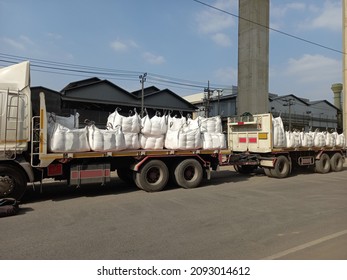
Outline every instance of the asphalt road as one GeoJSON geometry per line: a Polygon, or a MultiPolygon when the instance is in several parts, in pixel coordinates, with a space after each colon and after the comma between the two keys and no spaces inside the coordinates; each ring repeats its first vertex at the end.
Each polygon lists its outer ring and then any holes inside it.
{"type": "Polygon", "coordinates": [[[105,186],[85,186],[77,189],[68,187],[63,183],[44,183],[42,194],[38,185],[35,191],[29,190],[22,200],[21,209],[18,215],[0,219],[1,232],[0,249],[0,258],[13,260],[24,259],[93,259],[125,259],[129,260],[144,259],[166,260],[171,259],[256,259],[347,259],[347,167],[342,172],[325,174],[302,173],[283,179],[268,178],[260,172],[252,176],[240,175],[230,167],[213,173],[211,181],[204,181],[201,187],[189,190],[173,187],[158,193],[146,193],[124,183],[117,178],[105,186]]]}

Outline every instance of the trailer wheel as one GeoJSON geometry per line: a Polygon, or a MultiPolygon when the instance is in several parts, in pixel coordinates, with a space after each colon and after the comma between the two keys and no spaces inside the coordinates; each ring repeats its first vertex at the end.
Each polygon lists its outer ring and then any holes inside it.
{"type": "Polygon", "coordinates": [[[148,192],[154,192],[161,191],[166,185],[168,181],[169,177],[169,172],[167,167],[163,161],[157,160],[151,160],[146,163],[138,173],[135,173],[135,182],[138,187],[148,192]]]}
{"type": "Polygon", "coordinates": [[[178,185],[184,188],[194,188],[198,186],[200,184],[203,177],[203,170],[201,165],[197,160],[193,159],[185,159],[176,166],[174,173],[175,179],[178,185]]]}
{"type": "Polygon", "coordinates": [[[121,169],[117,169],[117,174],[120,179],[125,182],[130,184],[133,183],[134,183],[134,173],[131,169],[127,168],[119,168],[121,169]]]}
{"type": "Polygon", "coordinates": [[[17,168],[10,166],[0,166],[0,198],[9,197],[13,198],[17,200],[20,200],[24,194],[27,186],[27,180],[25,175],[19,168],[18,166],[17,168]]]}
{"type": "Polygon", "coordinates": [[[330,159],[328,155],[329,154],[323,153],[320,158],[319,160],[316,160],[315,165],[315,170],[317,173],[321,173],[324,174],[329,172],[331,168],[330,159]]]}
{"type": "Polygon", "coordinates": [[[342,171],[344,162],[344,160],[341,154],[339,153],[335,153],[331,158],[330,160],[331,170],[337,172],[342,171]]]}
{"type": "Polygon", "coordinates": [[[282,155],[276,158],[275,164],[273,169],[269,169],[271,174],[271,177],[278,178],[283,178],[287,177],[290,173],[290,163],[287,157],[286,157],[282,155]]]}

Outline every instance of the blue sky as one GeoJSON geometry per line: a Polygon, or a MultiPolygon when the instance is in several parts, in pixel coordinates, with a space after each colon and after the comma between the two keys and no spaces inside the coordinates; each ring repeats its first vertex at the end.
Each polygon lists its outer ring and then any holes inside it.
{"type": "MultiPolygon", "coordinates": [[[[32,67],[32,85],[41,85],[58,91],[70,82],[93,76],[107,79],[129,91],[140,89],[139,73],[148,72],[148,77],[145,86],[155,85],[160,88],[168,88],[182,96],[202,91],[208,80],[215,87],[237,85],[237,34],[238,18],[212,9],[191,0],[99,0],[68,0],[52,1],[46,0],[0,0],[0,60],[11,60],[7,55],[31,58],[38,64],[37,59],[56,62],[94,67],[117,70],[122,75],[99,75],[84,73],[69,72],[52,69],[32,67]],[[198,84],[202,88],[177,85],[177,83],[198,84]]],[[[333,97],[330,87],[332,83],[342,82],[342,54],[270,31],[270,72],[269,91],[280,95],[293,94],[313,100],[326,99],[332,103],[333,97]]],[[[341,0],[312,0],[300,1],[272,0],[270,11],[270,27],[342,52],[342,15],[341,0]]],[[[234,14],[238,14],[238,0],[201,0],[203,2],[234,14]]],[[[2,67],[9,63],[0,61],[2,67]]]]}

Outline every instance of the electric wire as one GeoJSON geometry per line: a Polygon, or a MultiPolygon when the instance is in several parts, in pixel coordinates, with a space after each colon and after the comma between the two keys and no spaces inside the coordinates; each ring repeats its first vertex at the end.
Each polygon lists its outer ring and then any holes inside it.
{"type": "MultiPolygon", "coordinates": [[[[121,70],[91,66],[80,65],[57,62],[33,58],[0,53],[0,62],[6,62],[4,63],[14,64],[24,60],[30,60],[34,71],[55,74],[71,75],[90,78],[90,75],[96,75],[99,77],[118,80],[137,81],[139,76],[144,72],[135,71],[121,70]]],[[[148,73],[147,77],[148,81],[153,81],[162,85],[170,85],[176,88],[189,89],[202,89],[206,88],[206,83],[171,77],[153,73],[148,73]]],[[[211,84],[211,88],[230,88],[233,87],[229,85],[211,84]]]]}
{"type": "MultiPolygon", "coordinates": [[[[135,71],[123,70],[99,67],[75,64],[52,61],[8,54],[0,53],[0,62],[11,64],[17,63],[24,60],[30,60],[34,71],[46,73],[84,77],[94,77],[90,75],[96,75],[104,78],[117,80],[136,81],[140,75],[144,73],[144,71],[135,71]]],[[[206,89],[206,82],[201,82],[178,78],[152,73],[148,73],[147,79],[158,84],[172,86],[176,88],[191,89],[206,89]]],[[[323,45],[288,33],[277,29],[272,28],[242,17],[199,0],[192,0],[195,2],[210,8],[229,15],[252,23],[270,30],[295,39],[320,47],[325,49],[343,54],[342,51],[332,48],[323,45]]],[[[211,83],[210,87],[216,89],[223,89],[232,88],[232,86],[228,85],[215,84],[211,83]]]]}
{"type": "Polygon", "coordinates": [[[251,23],[268,29],[272,31],[300,41],[326,49],[341,54],[345,54],[343,51],[335,49],[313,41],[291,34],[287,32],[282,31],[278,29],[273,28],[269,26],[264,25],[246,18],[240,16],[227,11],[211,5],[199,0],[191,0],[193,1],[200,4],[220,12],[224,13],[242,20],[247,21],[251,23]]]}

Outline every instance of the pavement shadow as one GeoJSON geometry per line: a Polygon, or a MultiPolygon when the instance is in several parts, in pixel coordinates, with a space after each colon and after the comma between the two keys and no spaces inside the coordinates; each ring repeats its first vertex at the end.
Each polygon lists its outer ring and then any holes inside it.
{"type": "MultiPolygon", "coordinates": [[[[71,186],[67,185],[66,181],[45,181],[41,186],[39,182],[31,186],[30,186],[21,200],[21,204],[25,204],[30,203],[46,201],[59,201],[73,199],[80,197],[94,197],[108,195],[119,195],[132,192],[143,191],[143,190],[138,189],[135,183],[124,182],[117,177],[112,177],[110,182],[104,185],[92,184],[83,185],[79,187],[71,186]]],[[[204,179],[203,180],[198,188],[220,185],[227,183],[235,183],[248,180],[252,176],[264,176],[262,169],[258,169],[250,174],[241,174],[237,172],[231,167],[222,167],[222,170],[216,171],[212,171],[210,180],[204,179]]],[[[172,182],[169,182],[163,192],[175,189],[181,188],[172,182]]]]}
{"type": "Polygon", "coordinates": [[[69,186],[66,181],[48,182],[44,182],[41,187],[39,183],[38,183],[33,186],[29,186],[25,194],[21,200],[21,204],[46,201],[49,200],[55,201],[59,201],[78,198],[83,196],[88,197],[94,197],[108,195],[117,195],[131,192],[140,191],[135,184],[129,184],[124,182],[118,178],[112,178],[111,181],[103,185],[93,184],[89,184],[83,185],[79,187],[73,186],[69,186]]]}
{"type": "MultiPolygon", "coordinates": [[[[293,168],[292,173],[291,171],[290,177],[294,177],[302,175],[311,175],[315,173],[316,173],[313,166],[306,166],[308,167],[293,168]]],[[[338,172],[343,172],[347,171],[347,166],[344,166],[342,170],[338,172]]],[[[330,171],[331,174],[334,171],[330,171]]]]}

